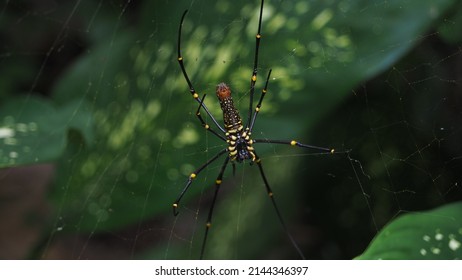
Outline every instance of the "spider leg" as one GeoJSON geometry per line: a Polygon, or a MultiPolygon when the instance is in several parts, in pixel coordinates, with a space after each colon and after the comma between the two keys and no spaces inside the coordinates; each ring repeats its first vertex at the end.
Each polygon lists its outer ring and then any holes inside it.
{"type": "Polygon", "coordinates": [[[258,59],[259,49],[261,37],[262,13],[263,13],[264,0],[262,0],[261,3],[260,11],[259,16],[258,28],[256,36],[255,53],[253,70],[251,78],[250,86],[249,105],[248,118],[246,127],[249,127],[250,123],[251,123],[253,106],[253,98],[255,89],[255,85],[257,78],[258,59]]]}
{"type": "Polygon", "coordinates": [[[280,223],[284,231],[290,240],[290,241],[297,252],[302,259],[305,259],[304,255],[293,237],[290,233],[283,219],[278,207],[274,198],[274,195],[268,182],[266,177],[261,163],[261,159],[257,156],[255,162],[259,168],[260,174],[264,182],[269,198],[270,198],[277,215],[280,223]]]}
{"type": "Polygon", "coordinates": [[[204,128],[212,133],[219,138],[226,142],[226,140],[223,136],[219,134],[211,128],[210,127],[204,120],[201,115],[200,110],[202,108],[204,100],[205,100],[206,94],[204,94],[202,100],[201,98],[200,103],[196,112],[196,115],[204,128]]]}
{"type": "Polygon", "coordinates": [[[203,103],[195,89],[186,71],[184,64],[184,60],[181,54],[181,34],[183,22],[188,10],[185,10],[181,18],[178,34],[178,42],[177,46],[178,56],[177,58],[181,69],[185,79],[188,84],[189,90],[194,99],[196,100],[205,111],[207,114],[212,120],[219,130],[220,130],[224,133],[226,132],[224,128],[220,125],[210,112],[206,105],[204,104],[203,103]]]}
{"type": "Polygon", "coordinates": [[[202,170],[217,159],[222,155],[228,151],[227,149],[228,148],[224,149],[218,153],[204,164],[197,169],[193,172],[190,175],[187,181],[186,185],[178,197],[173,204],[173,212],[174,216],[178,215],[179,214],[178,209],[179,203],[182,198],[189,188],[191,186],[192,182],[202,170]]]}
{"type": "Polygon", "coordinates": [[[273,69],[270,69],[267,76],[264,88],[263,87],[262,93],[260,97],[259,101],[256,107],[255,108],[253,116],[250,122],[250,125],[249,130],[252,131],[257,115],[260,110],[262,103],[263,100],[267,91],[268,84],[272,70],[273,69]]]}
{"type": "Polygon", "coordinates": [[[200,259],[203,259],[204,251],[205,253],[205,248],[209,230],[212,224],[211,224],[213,212],[218,193],[219,190],[222,182],[222,178],[230,159],[229,157],[226,157],[224,162],[219,173],[215,182],[215,190],[211,206],[209,210],[206,226],[205,233],[201,248],[200,259]]]}
{"type": "Polygon", "coordinates": [[[253,139],[253,143],[264,143],[281,144],[293,146],[297,146],[297,147],[313,149],[323,151],[329,152],[329,153],[333,154],[335,153],[335,149],[322,147],[311,145],[301,143],[295,140],[283,140],[263,139],[253,139]]]}

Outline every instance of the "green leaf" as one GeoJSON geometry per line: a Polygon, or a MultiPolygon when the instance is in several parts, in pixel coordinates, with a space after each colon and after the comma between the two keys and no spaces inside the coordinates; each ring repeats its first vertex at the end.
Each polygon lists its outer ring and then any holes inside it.
{"type": "Polygon", "coordinates": [[[57,110],[48,100],[33,96],[29,96],[12,100],[0,107],[0,168],[8,167],[52,161],[60,157],[64,152],[67,142],[67,134],[70,129],[74,129],[82,133],[87,142],[92,140],[92,122],[90,113],[85,107],[83,100],[68,103],[57,110]]]}
{"type": "Polygon", "coordinates": [[[56,184],[67,188],[55,188],[52,198],[56,203],[62,205],[60,214],[65,218],[67,227],[63,230],[72,230],[77,227],[80,231],[94,230],[96,225],[98,230],[112,230],[144,219],[144,215],[152,215],[171,207],[175,194],[169,188],[177,181],[183,179],[179,173],[183,165],[192,166],[191,161],[198,164],[204,157],[199,157],[185,162],[183,155],[174,152],[175,147],[182,147],[198,141],[198,137],[188,124],[165,126],[165,112],[169,112],[173,115],[179,115],[182,111],[179,106],[167,106],[172,91],[168,85],[152,79],[146,69],[150,60],[155,58],[151,53],[151,46],[141,46],[135,43],[133,36],[127,33],[107,41],[100,42],[89,54],[82,57],[55,87],[54,98],[63,103],[69,96],[86,100],[92,100],[92,110],[95,116],[95,141],[93,146],[83,150],[76,146],[70,148],[67,157],[62,160],[58,167],[58,176],[56,184]],[[194,139],[179,139],[179,135],[188,135],[194,139]],[[151,87],[154,80],[156,88],[151,87]],[[67,158],[74,159],[70,163],[67,158]]]}
{"type": "Polygon", "coordinates": [[[374,239],[364,253],[356,258],[359,259],[462,259],[462,203],[458,202],[440,207],[433,210],[417,213],[410,213],[402,215],[383,228],[374,239]]]}

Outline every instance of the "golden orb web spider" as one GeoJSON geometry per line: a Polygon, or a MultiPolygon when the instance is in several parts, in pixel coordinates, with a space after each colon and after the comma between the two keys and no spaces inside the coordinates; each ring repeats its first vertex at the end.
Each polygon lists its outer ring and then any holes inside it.
{"type": "Polygon", "coordinates": [[[193,85],[186,71],[184,64],[184,59],[181,54],[181,34],[183,22],[188,11],[186,9],[181,18],[178,34],[178,62],[192,96],[199,104],[196,115],[202,126],[207,130],[223,141],[227,143],[227,147],[223,149],[190,174],[185,186],[173,204],[173,215],[178,215],[178,209],[180,201],[191,185],[194,179],[210,164],[225,154],[227,154],[215,181],[215,190],[211,206],[209,210],[204,237],[201,248],[200,259],[202,259],[204,255],[208,234],[211,226],[213,211],[225,170],[230,162],[234,165],[236,161],[240,163],[248,161],[257,165],[268,195],[271,201],[281,225],[294,248],[302,259],[305,259],[304,255],[287,228],[277,205],[272,191],[265,174],[262,165],[261,160],[253,146],[255,144],[263,143],[282,144],[297,147],[313,149],[334,153],[334,149],[320,147],[304,144],[294,140],[253,139],[251,136],[256,119],[261,107],[264,97],[267,92],[268,84],[271,73],[271,69],[269,70],[264,87],[262,91],[258,102],[255,108],[253,108],[253,101],[255,89],[255,84],[257,79],[258,55],[261,38],[261,34],[262,16],[264,4],[264,0],[262,0],[260,8],[258,26],[256,37],[255,52],[253,70],[250,81],[249,106],[247,119],[244,125],[233,101],[230,87],[224,83],[219,83],[216,88],[216,92],[223,114],[224,126],[221,126],[208,109],[204,102],[206,94],[200,98],[193,85]],[[217,131],[210,127],[205,121],[201,115],[201,109],[205,111],[216,127],[217,131]]]}

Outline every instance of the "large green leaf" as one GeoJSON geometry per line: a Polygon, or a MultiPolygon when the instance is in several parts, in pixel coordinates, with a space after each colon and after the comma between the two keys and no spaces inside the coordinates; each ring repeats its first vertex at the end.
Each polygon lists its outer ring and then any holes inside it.
{"type": "Polygon", "coordinates": [[[74,129],[80,133],[85,139],[87,143],[92,140],[93,134],[91,114],[86,106],[85,101],[81,99],[65,104],[57,110],[49,101],[38,97],[31,96],[10,100],[0,108],[0,167],[9,167],[21,165],[34,164],[55,160],[63,155],[67,142],[69,130],[74,129]]]}
{"type": "Polygon", "coordinates": [[[462,203],[459,202],[443,206],[433,210],[422,212],[404,214],[393,221],[382,229],[374,239],[364,253],[356,258],[359,259],[462,259],[462,203]]]}

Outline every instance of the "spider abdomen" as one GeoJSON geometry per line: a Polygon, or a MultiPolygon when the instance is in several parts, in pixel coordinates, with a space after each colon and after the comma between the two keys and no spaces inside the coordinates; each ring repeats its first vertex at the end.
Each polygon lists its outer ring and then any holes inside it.
{"type": "Polygon", "coordinates": [[[246,160],[251,160],[252,163],[256,160],[256,156],[254,152],[254,149],[252,145],[253,142],[250,137],[248,133],[248,129],[244,130],[243,131],[242,126],[237,130],[232,130],[226,133],[227,143],[229,144],[228,149],[230,159],[233,161],[235,160],[239,162],[242,162],[246,160]]]}

